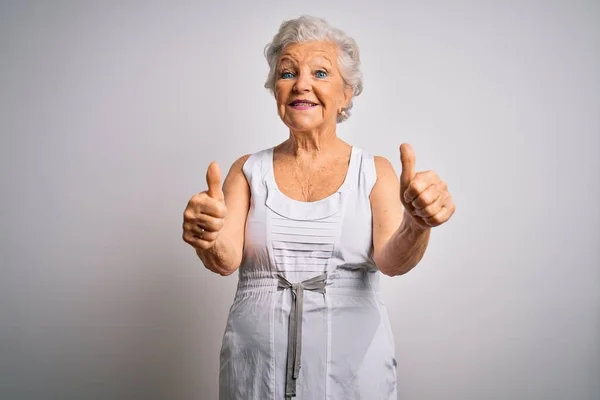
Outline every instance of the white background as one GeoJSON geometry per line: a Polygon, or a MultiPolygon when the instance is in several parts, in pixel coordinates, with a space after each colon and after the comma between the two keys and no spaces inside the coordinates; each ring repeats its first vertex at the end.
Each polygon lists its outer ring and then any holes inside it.
{"type": "Polygon", "coordinates": [[[600,178],[600,5],[593,1],[518,1],[206,2],[79,1],[27,2],[14,0],[0,3],[0,399],[53,399],[216,399],[219,349],[238,274],[225,278],[207,271],[181,237],[182,212],[190,196],[205,189],[205,170],[210,161],[217,160],[225,171],[238,156],[275,145],[288,136],[277,115],[274,100],[263,87],[268,70],[262,52],[283,21],[305,13],[323,17],[355,38],[361,47],[365,92],[356,99],[352,118],[339,126],[339,135],[349,143],[389,158],[400,172],[398,145],[408,141],[416,150],[417,170],[434,169],[448,184],[458,209],[451,221],[433,231],[429,249],[417,268],[405,276],[382,280],[396,342],[400,400],[600,399],[600,178]]]}

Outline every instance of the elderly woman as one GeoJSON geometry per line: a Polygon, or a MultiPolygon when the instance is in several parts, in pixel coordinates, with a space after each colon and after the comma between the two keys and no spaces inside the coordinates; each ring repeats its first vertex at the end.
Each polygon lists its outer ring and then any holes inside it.
{"type": "Polygon", "coordinates": [[[362,92],[359,52],[354,40],[320,19],[304,16],[284,23],[265,51],[270,70],[265,86],[274,93],[279,116],[289,129],[289,137],[279,145],[241,158],[234,162],[222,187],[219,167],[213,162],[207,170],[208,190],[192,197],[184,213],[183,239],[196,249],[197,255],[208,269],[222,275],[230,275],[239,268],[239,280],[236,294],[230,310],[221,350],[220,399],[364,399],[396,399],[396,366],[393,336],[379,288],[380,273],[390,276],[402,275],[418,264],[427,247],[431,228],[450,219],[455,207],[445,184],[433,171],[415,172],[415,157],[410,145],[404,144],[400,147],[402,171],[399,181],[390,162],[346,143],[336,136],[336,124],[349,118],[353,98],[362,92]]]}

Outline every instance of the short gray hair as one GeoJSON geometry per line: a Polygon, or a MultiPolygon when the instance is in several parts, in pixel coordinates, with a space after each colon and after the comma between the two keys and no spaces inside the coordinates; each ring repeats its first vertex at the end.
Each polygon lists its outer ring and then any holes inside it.
{"type": "MultiPolygon", "coordinates": [[[[344,83],[352,87],[354,96],[358,96],[362,92],[363,86],[362,75],[359,68],[360,64],[359,48],[355,40],[347,35],[342,31],[329,25],[324,19],[303,15],[296,19],[289,20],[282,23],[272,42],[265,47],[264,54],[270,68],[265,87],[273,93],[275,85],[277,63],[282,52],[285,47],[292,44],[319,41],[333,42],[337,47],[339,54],[338,62],[344,83]]],[[[337,122],[342,122],[350,116],[349,110],[354,106],[352,100],[344,110],[344,114],[338,115],[337,122]]]]}

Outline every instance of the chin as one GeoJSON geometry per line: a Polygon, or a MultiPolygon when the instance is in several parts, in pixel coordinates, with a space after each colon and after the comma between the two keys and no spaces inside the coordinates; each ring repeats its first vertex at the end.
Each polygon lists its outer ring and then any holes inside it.
{"type": "Polygon", "coordinates": [[[319,125],[315,125],[297,124],[286,124],[291,130],[298,131],[308,131],[313,130],[319,128],[319,125]]]}
{"type": "Polygon", "coordinates": [[[305,131],[317,129],[325,125],[325,121],[320,120],[320,121],[301,119],[295,119],[291,120],[283,120],[284,124],[293,130],[301,131],[305,131]]]}

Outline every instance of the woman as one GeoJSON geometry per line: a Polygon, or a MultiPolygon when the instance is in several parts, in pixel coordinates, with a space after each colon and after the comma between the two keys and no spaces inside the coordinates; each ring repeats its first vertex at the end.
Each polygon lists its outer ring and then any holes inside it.
{"type": "Polygon", "coordinates": [[[275,147],[242,157],[232,165],[222,188],[219,166],[212,162],[207,171],[208,190],[192,197],[184,213],[183,239],[197,250],[197,254],[207,268],[222,275],[229,275],[239,268],[238,288],[230,312],[221,350],[220,393],[221,399],[392,399],[396,399],[396,364],[391,330],[379,290],[380,273],[392,276],[405,274],[420,261],[427,247],[431,228],[447,221],[456,210],[445,183],[432,171],[415,173],[415,155],[409,145],[400,146],[402,172],[399,182],[389,161],[347,144],[336,136],[336,125],[349,117],[353,97],[362,91],[359,54],[355,41],[320,19],[305,16],[284,23],[265,52],[271,70],[265,86],[274,93],[279,115],[289,130],[289,138],[275,147]]]}

